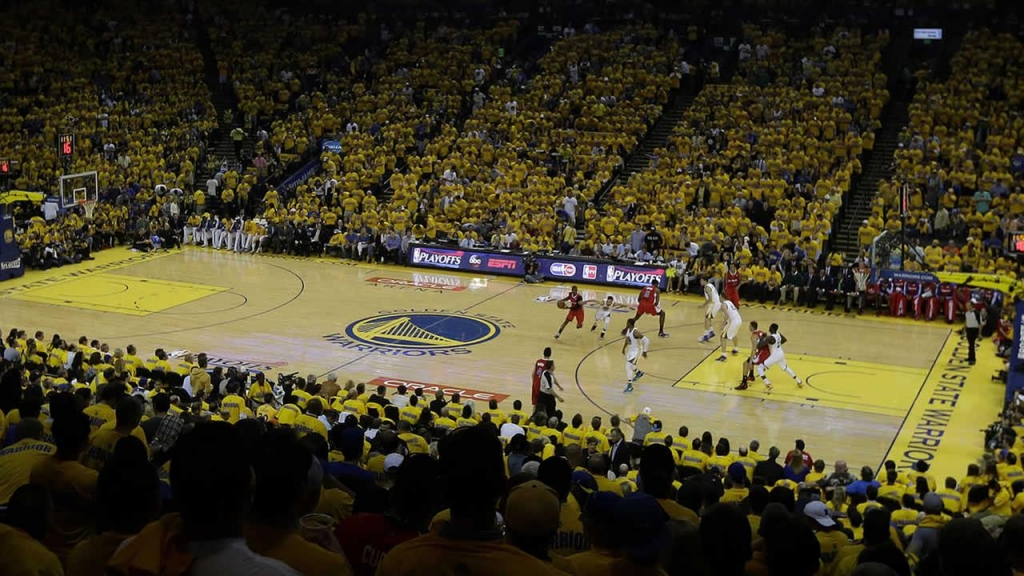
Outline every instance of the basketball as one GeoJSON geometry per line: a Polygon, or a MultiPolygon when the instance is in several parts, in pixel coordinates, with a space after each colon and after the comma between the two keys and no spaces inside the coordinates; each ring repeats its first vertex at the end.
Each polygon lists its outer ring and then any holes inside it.
{"type": "Polygon", "coordinates": [[[565,301],[560,300],[556,302],[556,306],[560,309],[566,309],[567,306],[565,301]]]}

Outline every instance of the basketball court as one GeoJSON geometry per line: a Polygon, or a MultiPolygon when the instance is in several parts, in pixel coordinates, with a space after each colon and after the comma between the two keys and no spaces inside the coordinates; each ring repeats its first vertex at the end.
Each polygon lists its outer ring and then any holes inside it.
{"type": "Polygon", "coordinates": [[[989,342],[983,342],[977,366],[967,367],[965,341],[945,324],[742,305],[743,321],[776,322],[787,339],[788,363],[807,384],[801,389],[777,368],[768,371],[776,389],[768,396],[759,382],[748,391],[735,391],[748,336],[741,332],[741,354],[717,363],[717,345],[697,342],[703,327],[702,299],[663,295],[668,339],[656,338],[656,318],[641,318],[637,327],[652,336],[651,352],[640,366],[646,373],[632,394],[622,394],[625,379],[620,333],[638,291],[581,285],[586,300],[614,295],[617,305],[607,340],[590,331],[594,310],[589,308],[583,330],[568,327],[559,341],[552,337],[566,314],[553,304],[569,287],[552,282],[530,286],[510,278],[294,257],[240,254],[188,248],[168,253],[147,254],[118,249],[101,252],[94,261],[48,271],[31,271],[21,279],[0,283],[0,329],[20,328],[61,334],[67,341],[85,335],[121,348],[134,343],[145,358],[157,347],[170,351],[206,351],[214,364],[278,373],[295,372],[397,386],[399,382],[464,393],[483,408],[489,398],[529,401],[531,366],[545,346],[552,346],[567,419],[579,411],[588,422],[591,416],[632,415],[649,406],[670,432],[688,425],[691,438],[705,430],[731,439],[733,448],[757,438],[764,453],[773,443],[785,452],[796,438],[803,438],[814,458],[875,466],[888,456],[904,466],[917,459],[930,460],[937,475],[959,476],[983,451],[980,431],[997,415],[1004,388],[988,379],[998,366],[989,342]]]}

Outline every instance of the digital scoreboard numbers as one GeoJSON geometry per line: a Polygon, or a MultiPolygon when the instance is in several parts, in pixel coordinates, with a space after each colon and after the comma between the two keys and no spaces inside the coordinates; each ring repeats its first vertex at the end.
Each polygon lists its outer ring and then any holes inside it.
{"type": "Polygon", "coordinates": [[[70,133],[59,134],[58,148],[59,155],[63,157],[69,157],[73,155],[74,151],[74,135],[70,133]]]}

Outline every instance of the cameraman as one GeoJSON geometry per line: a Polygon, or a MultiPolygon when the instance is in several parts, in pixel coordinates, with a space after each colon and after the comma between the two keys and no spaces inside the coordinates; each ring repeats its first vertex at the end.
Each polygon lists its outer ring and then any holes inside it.
{"type": "Polygon", "coordinates": [[[528,283],[540,283],[544,281],[544,277],[539,272],[539,266],[535,258],[532,254],[527,254],[524,259],[524,266],[525,272],[524,281],[528,283]]]}

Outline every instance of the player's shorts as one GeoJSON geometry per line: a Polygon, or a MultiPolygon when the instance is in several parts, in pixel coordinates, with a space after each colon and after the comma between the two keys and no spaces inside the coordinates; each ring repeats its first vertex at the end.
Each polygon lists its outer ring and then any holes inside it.
{"type": "Polygon", "coordinates": [[[754,365],[763,365],[767,361],[770,356],[770,348],[766,347],[758,350],[753,362],[754,365]]]}
{"type": "Polygon", "coordinates": [[[730,340],[734,340],[739,331],[742,324],[742,320],[734,322],[727,322],[725,329],[725,335],[726,339],[730,340]]]}
{"type": "Polygon", "coordinates": [[[762,364],[767,368],[776,365],[781,365],[782,367],[786,367],[785,357],[784,353],[778,352],[769,355],[769,357],[762,364]]]}
{"type": "Polygon", "coordinates": [[[714,303],[708,303],[706,310],[706,318],[714,319],[721,308],[721,302],[716,302],[714,303]]]}
{"type": "Polygon", "coordinates": [[[595,314],[595,322],[599,322],[607,318],[611,318],[611,311],[600,309],[595,314]]]}
{"type": "Polygon", "coordinates": [[[662,311],[661,307],[651,302],[641,302],[638,304],[637,313],[639,315],[643,315],[645,314],[655,316],[660,315],[662,311]]]}
{"type": "Polygon", "coordinates": [[[574,310],[570,309],[566,317],[566,320],[569,321],[575,320],[578,326],[582,325],[584,321],[584,308],[579,308],[574,310]]]}

